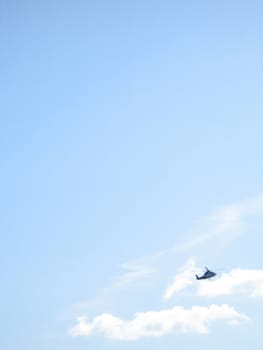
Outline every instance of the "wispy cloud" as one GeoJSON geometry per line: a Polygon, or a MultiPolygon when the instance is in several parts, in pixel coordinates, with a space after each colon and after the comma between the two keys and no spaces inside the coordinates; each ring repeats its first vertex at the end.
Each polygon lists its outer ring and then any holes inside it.
{"type": "Polygon", "coordinates": [[[103,314],[96,317],[90,322],[84,317],[79,317],[78,324],[69,331],[72,336],[84,336],[101,335],[107,338],[120,341],[125,341],[136,340],[143,337],[160,337],[168,334],[187,333],[198,333],[203,334],[209,332],[209,327],[212,322],[221,320],[235,326],[241,322],[249,319],[247,316],[238,312],[232,307],[226,304],[221,306],[215,305],[208,307],[193,306],[192,308],[188,309],[178,306],[168,309],[157,311],[140,312],[135,314],[133,319],[129,321],[123,320],[110,314],[103,314]]]}
{"type": "Polygon", "coordinates": [[[178,273],[175,276],[172,282],[167,288],[164,294],[164,299],[170,299],[174,294],[179,292],[183,290],[189,286],[193,284],[193,272],[196,267],[194,259],[190,259],[184,266],[178,269],[178,273]]]}
{"type": "Polygon", "coordinates": [[[192,231],[190,238],[183,243],[175,247],[175,250],[180,251],[188,251],[202,244],[218,238],[224,242],[229,243],[244,232],[246,225],[246,218],[251,216],[263,214],[263,196],[259,196],[243,201],[234,203],[217,208],[208,215],[198,220],[192,231]]]}
{"type": "Polygon", "coordinates": [[[177,256],[187,254],[195,255],[197,248],[204,247],[208,252],[211,242],[213,245],[217,244],[217,252],[221,248],[225,249],[230,244],[241,235],[245,232],[246,228],[247,218],[263,214],[263,196],[258,196],[247,200],[229,204],[216,208],[209,214],[198,219],[194,224],[192,228],[189,232],[183,234],[184,241],[180,243],[178,242],[173,246],[165,250],[153,254],[153,255],[142,257],[133,261],[128,263],[127,266],[140,266],[141,269],[149,269],[153,271],[152,265],[154,267],[154,271],[156,271],[163,260],[171,256],[177,256]]]}
{"type": "Polygon", "coordinates": [[[142,261],[136,260],[136,262],[130,262],[124,263],[121,267],[123,273],[114,279],[113,279],[112,283],[105,287],[98,290],[94,298],[92,299],[71,305],[68,311],[68,313],[75,315],[84,312],[96,312],[97,310],[101,310],[106,309],[113,304],[114,296],[118,295],[123,292],[129,290],[135,285],[142,283],[156,271],[152,268],[143,265],[142,261]]]}
{"type": "Polygon", "coordinates": [[[124,287],[128,286],[141,279],[155,272],[155,270],[151,268],[141,265],[137,263],[132,262],[130,263],[126,263],[121,266],[123,270],[126,270],[126,272],[119,276],[119,277],[115,282],[115,287],[124,287]]]}

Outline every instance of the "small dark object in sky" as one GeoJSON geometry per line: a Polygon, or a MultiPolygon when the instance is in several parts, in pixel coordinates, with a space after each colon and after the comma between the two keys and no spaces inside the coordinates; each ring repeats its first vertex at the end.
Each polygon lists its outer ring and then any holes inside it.
{"type": "Polygon", "coordinates": [[[200,277],[197,275],[195,275],[197,280],[208,279],[212,278],[212,277],[216,276],[216,273],[212,271],[210,271],[206,266],[206,270],[205,273],[201,276],[200,277]]]}

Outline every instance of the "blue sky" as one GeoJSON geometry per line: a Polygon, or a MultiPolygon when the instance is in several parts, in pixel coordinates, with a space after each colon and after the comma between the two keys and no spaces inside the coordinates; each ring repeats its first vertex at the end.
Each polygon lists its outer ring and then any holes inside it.
{"type": "Polygon", "coordinates": [[[134,349],[197,349],[248,348],[261,349],[262,299],[262,166],[263,132],[262,105],[262,1],[148,1],[10,1],[0,0],[1,73],[0,136],[1,150],[1,287],[0,291],[1,319],[1,349],[8,350],[134,349]],[[193,270],[206,266],[225,269],[210,285],[198,285],[189,276],[193,270]],[[169,332],[164,331],[165,322],[177,320],[178,307],[183,308],[186,333],[182,333],[182,323],[169,332]],[[157,337],[150,334],[142,337],[145,325],[154,316],[163,323],[151,325],[164,333],[157,337]],[[192,324],[204,311],[206,335],[192,324]],[[79,333],[77,317],[87,315],[84,334],[79,333]],[[212,304],[221,319],[211,320],[212,304]],[[106,327],[101,315],[106,313],[112,317],[106,327]],[[139,312],[143,314],[140,328],[134,314],[139,312]],[[137,330],[131,340],[131,320],[137,330]],[[169,286],[173,291],[170,298],[164,298],[169,286]],[[200,307],[197,315],[192,313],[192,307],[200,307]],[[157,312],[168,310],[164,317],[157,312]],[[233,280],[227,279],[227,272],[233,276],[233,280]],[[93,328],[97,316],[99,324],[93,328]],[[121,339],[116,339],[116,328],[121,339]],[[114,325],[117,318],[121,326],[114,325]]]}

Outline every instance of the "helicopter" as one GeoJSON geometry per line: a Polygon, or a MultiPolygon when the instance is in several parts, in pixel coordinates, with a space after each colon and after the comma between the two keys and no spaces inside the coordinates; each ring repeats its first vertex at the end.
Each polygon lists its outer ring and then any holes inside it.
{"type": "Polygon", "coordinates": [[[209,279],[216,276],[217,274],[214,272],[210,270],[206,267],[205,268],[206,270],[202,276],[195,275],[197,280],[209,279]]]}

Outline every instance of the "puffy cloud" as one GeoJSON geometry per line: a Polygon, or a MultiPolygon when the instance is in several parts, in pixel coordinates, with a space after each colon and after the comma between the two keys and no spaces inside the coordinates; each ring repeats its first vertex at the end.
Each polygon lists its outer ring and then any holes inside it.
{"type": "MultiPolygon", "coordinates": [[[[225,273],[221,276],[215,279],[207,280],[202,280],[195,283],[197,289],[197,293],[199,296],[214,297],[226,295],[234,295],[241,294],[256,298],[257,297],[263,297],[263,270],[241,269],[237,268],[227,273],[225,273]]],[[[194,284],[195,280],[193,271],[197,268],[195,264],[194,260],[189,260],[183,267],[179,269],[172,282],[165,291],[164,299],[170,299],[174,294],[179,292],[194,284]]]]}
{"type": "Polygon", "coordinates": [[[224,274],[219,278],[214,280],[208,281],[200,281],[198,289],[198,294],[201,296],[206,296],[213,297],[222,295],[226,295],[245,294],[251,297],[263,297],[263,270],[257,270],[241,269],[234,269],[228,274],[224,274]]]}
{"type": "Polygon", "coordinates": [[[198,333],[203,334],[209,332],[209,326],[212,322],[221,320],[226,322],[232,326],[249,319],[246,315],[238,313],[234,308],[226,304],[221,306],[215,305],[208,307],[193,306],[192,308],[188,309],[178,306],[168,309],[157,311],[139,312],[135,314],[133,319],[129,321],[123,320],[110,314],[102,314],[96,317],[90,322],[84,317],[79,317],[77,325],[70,330],[71,336],[85,336],[100,335],[114,340],[125,341],[136,340],[143,337],[158,337],[169,334],[176,333],[198,333]]]}

